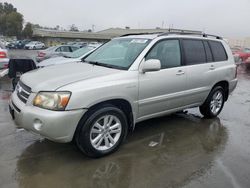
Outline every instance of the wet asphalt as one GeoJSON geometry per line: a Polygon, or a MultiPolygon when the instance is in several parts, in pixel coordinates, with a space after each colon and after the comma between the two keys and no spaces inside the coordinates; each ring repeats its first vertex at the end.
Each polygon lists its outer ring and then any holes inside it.
{"type": "MultiPolygon", "coordinates": [[[[238,76],[239,82],[236,89],[225,104],[224,108],[218,118],[212,119],[204,119],[197,109],[188,109],[186,113],[179,113],[168,116],[150,120],[137,124],[135,131],[129,135],[126,141],[116,153],[100,159],[89,159],[79,152],[73,144],[61,144],[52,142],[24,130],[16,130],[8,111],[8,102],[11,92],[11,86],[8,78],[0,79],[0,187],[23,187],[31,188],[36,187],[40,188],[59,187],[122,188],[141,188],[182,187],[199,187],[203,188],[210,187],[234,187],[250,188],[250,71],[241,65],[238,70],[238,76]]],[[[14,54],[18,52],[10,52],[14,54]]]]}

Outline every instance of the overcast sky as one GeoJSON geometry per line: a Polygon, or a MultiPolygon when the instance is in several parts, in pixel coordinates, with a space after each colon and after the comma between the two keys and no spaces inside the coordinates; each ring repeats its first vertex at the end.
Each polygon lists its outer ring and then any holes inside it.
{"type": "Polygon", "coordinates": [[[94,24],[96,31],[112,27],[122,27],[129,26],[132,28],[148,28],[163,27],[167,28],[172,24],[174,28],[200,30],[204,31],[208,33],[217,34],[227,37],[250,37],[250,0],[151,0],[153,1],[145,0],[0,0],[0,2],[8,2],[13,4],[24,17],[25,21],[39,24],[43,26],[47,26],[54,27],[58,25],[68,29],[70,24],[75,24],[79,29],[84,30],[91,28],[94,24]]]}

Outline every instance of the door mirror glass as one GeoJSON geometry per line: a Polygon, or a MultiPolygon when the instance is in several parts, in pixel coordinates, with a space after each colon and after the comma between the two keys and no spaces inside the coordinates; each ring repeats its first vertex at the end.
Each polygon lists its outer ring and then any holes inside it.
{"type": "Polygon", "coordinates": [[[150,60],[146,60],[143,64],[142,67],[142,71],[143,73],[148,72],[159,71],[161,69],[161,65],[160,60],[156,59],[148,59],[150,60]]]}

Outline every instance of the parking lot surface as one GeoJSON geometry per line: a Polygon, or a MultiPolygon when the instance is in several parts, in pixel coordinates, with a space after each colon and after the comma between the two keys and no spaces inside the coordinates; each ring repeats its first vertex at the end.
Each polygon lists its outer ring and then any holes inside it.
{"type": "MultiPolygon", "coordinates": [[[[197,109],[188,109],[187,113],[180,113],[139,123],[134,132],[130,134],[124,144],[115,154],[99,159],[89,159],[79,152],[73,144],[62,144],[54,143],[24,130],[16,130],[8,111],[8,102],[11,92],[10,80],[6,79],[0,79],[0,187],[87,187],[100,188],[117,187],[121,188],[170,187],[240,187],[248,188],[250,184],[250,89],[250,72],[243,67],[239,67],[238,72],[239,83],[234,93],[230,96],[218,118],[204,120],[197,109]]],[[[11,51],[12,57],[23,55],[28,56],[34,56],[35,51],[11,51]]]]}

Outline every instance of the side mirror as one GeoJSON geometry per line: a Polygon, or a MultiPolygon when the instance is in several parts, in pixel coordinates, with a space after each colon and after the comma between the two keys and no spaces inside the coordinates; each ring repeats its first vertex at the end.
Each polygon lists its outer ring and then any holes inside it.
{"type": "Polygon", "coordinates": [[[161,69],[161,65],[160,60],[156,59],[148,59],[150,60],[145,60],[147,61],[143,62],[142,67],[142,69],[141,69],[143,73],[148,72],[159,71],[161,69]]]}

